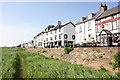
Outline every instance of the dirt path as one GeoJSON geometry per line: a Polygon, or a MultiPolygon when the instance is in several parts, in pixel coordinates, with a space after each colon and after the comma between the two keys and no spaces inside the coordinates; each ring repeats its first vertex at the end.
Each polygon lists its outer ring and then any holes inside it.
{"type": "Polygon", "coordinates": [[[20,56],[20,67],[19,78],[24,78],[24,70],[23,65],[24,67],[24,61],[23,63],[24,59],[24,58],[20,56]]]}
{"type": "Polygon", "coordinates": [[[24,59],[20,54],[22,53],[17,53],[16,60],[16,64],[15,62],[14,68],[16,69],[16,73],[14,75],[13,74],[14,78],[24,78],[24,67],[23,69],[24,63],[24,59]]]}

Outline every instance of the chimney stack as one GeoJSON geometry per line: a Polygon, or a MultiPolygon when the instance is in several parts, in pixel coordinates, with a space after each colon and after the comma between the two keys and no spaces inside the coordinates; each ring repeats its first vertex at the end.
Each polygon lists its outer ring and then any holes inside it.
{"type": "Polygon", "coordinates": [[[107,6],[104,2],[104,4],[100,3],[100,11],[103,12],[107,10],[107,6]]]}
{"type": "Polygon", "coordinates": [[[104,6],[104,10],[105,12],[107,10],[107,6],[105,2],[103,6],[104,6]]]}
{"type": "Polygon", "coordinates": [[[61,21],[58,21],[58,25],[61,25],[61,21]]]}

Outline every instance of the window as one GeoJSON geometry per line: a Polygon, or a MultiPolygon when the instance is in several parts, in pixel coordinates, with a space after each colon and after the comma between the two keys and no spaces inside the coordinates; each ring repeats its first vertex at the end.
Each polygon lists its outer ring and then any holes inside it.
{"type": "Polygon", "coordinates": [[[99,24],[97,27],[96,25],[96,31],[98,34],[99,30],[99,26],[100,28],[99,24]]]}
{"type": "Polygon", "coordinates": [[[45,34],[48,35],[48,32],[45,34]]]}
{"type": "Polygon", "coordinates": [[[55,34],[57,31],[58,30],[55,30],[55,34]]]}
{"type": "Polygon", "coordinates": [[[89,33],[88,38],[89,36],[88,41],[91,41],[91,34],[90,35],[89,33]]]}
{"type": "Polygon", "coordinates": [[[55,40],[57,40],[57,35],[55,35],[55,40]]]}
{"type": "Polygon", "coordinates": [[[48,41],[48,38],[46,38],[46,41],[48,41]]]}
{"type": "Polygon", "coordinates": [[[72,35],[72,39],[75,39],[75,35],[72,35]]]}
{"type": "Polygon", "coordinates": [[[120,19],[116,21],[117,23],[117,28],[120,28],[119,23],[120,23],[120,19]]]}
{"type": "Polygon", "coordinates": [[[52,40],[52,37],[50,37],[50,40],[52,40]]]}
{"type": "Polygon", "coordinates": [[[89,21],[88,26],[88,30],[91,30],[91,23],[89,21]]]}
{"type": "Polygon", "coordinates": [[[89,36],[90,37],[91,37],[90,33],[89,36]]]}
{"type": "Polygon", "coordinates": [[[117,21],[113,21],[113,29],[117,29],[117,21]]]}
{"type": "Polygon", "coordinates": [[[42,46],[42,42],[39,42],[38,46],[42,46]]]}
{"type": "Polygon", "coordinates": [[[82,32],[82,26],[81,25],[79,29],[81,30],[78,31],[82,32]]]}
{"type": "Polygon", "coordinates": [[[59,32],[61,32],[61,28],[59,28],[59,32]]]}
{"type": "Polygon", "coordinates": [[[68,37],[68,35],[66,34],[64,34],[64,39],[67,39],[68,37]]]}
{"type": "Polygon", "coordinates": [[[59,39],[61,39],[61,35],[63,34],[59,34],[59,39]]]}

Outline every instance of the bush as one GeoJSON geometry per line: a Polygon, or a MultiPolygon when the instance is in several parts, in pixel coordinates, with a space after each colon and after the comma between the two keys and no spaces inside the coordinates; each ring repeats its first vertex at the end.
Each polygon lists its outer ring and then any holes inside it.
{"type": "Polygon", "coordinates": [[[100,66],[100,70],[104,71],[108,71],[102,66],[100,66]]]}
{"type": "Polygon", "coordinates": [[[90,59],[86,59],[86,61],[90,61],[90,59]]]}
{"type": "Polygon", "coordinates": [[[47,50],[41,50],[41,53],[47,52],[47,50]]]}
{"type": "Polygon", "coordinates": [[[91,60],[94,61],[94,59],[91,60]]]}
{"type": "Polygon", "coordinates": [[[103,56],[99,56],[99,58],[103,58],[103,56]]]}
{"type": "Polygon", "coordinates": [[[120,51],[118,51],[118,53],[114,55],[115,62],[118,67],[120,67],[120,51]]]}
{"type": "Polygon", "coordinates": [[[100,49],[92,49],[92,51],[100,52],[100,49]]]}
{"type": "Polygon", "coordinates": [[[115,60],[114,64],[113,62],[112,65],[113,65],[112,68],[114,70],[119,67],[120,67],[120,51],[118,51],[118,53],[113,56],[115,60]]]}
{"type": "Polygon", "coordinates": [[[109,52],[112,53],[111,49],[109,52]]]}
{"type": "Polygon", "coordinates": [[[86,59],[81,59],[84,61],[86,59]]]}
{"type": "Polygon", "coordinates": [[[111,65],[114,63],[110,62],[108,63],[111,65]]]}
{"type": "Polygon", "coordinates": [[[70,51],[72,51],[72,48],[68,47],[64,47],[64,50],[65,54],[69,54],[70,51]]]}

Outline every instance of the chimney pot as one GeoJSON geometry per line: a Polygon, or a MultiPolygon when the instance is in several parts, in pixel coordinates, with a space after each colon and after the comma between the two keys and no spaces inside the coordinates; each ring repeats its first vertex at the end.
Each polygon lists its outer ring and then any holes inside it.
{"type": "Polygon", "coordinates": [[[61,25],[61,21],[58,21],[58,25],[61,25]]]}
{"type": "Polygon", "coordinates": [[[103,11],[107,10],[107,6],[104,2],[104,4],[100,3],[100,11],[105,12],[103,11]]]}

